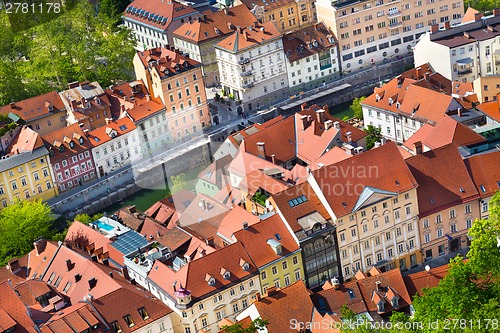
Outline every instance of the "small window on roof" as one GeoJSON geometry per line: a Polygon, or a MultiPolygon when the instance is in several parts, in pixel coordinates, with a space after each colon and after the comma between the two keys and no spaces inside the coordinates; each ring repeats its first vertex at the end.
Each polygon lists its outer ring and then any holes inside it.
{"type": "Polygon", "coordinates": [[[116,321],[115,321],[111,323],[111,325],[115,333],[118,333],[123,332],[121,327],[119,323],[116,321]]]}
{"type": "Polygon", "coordinates": [[[119,126],[119,128],[122,132],[123,131],[127,130],[127,126],[126,125],[123,125],[119,126]]]}
{"type": "Polygon", "coordinates": [[[100,140],[99,138],[95,137],[94,136],[94,140],[97,142],[101,141],[100,140]]]}
{"type": "Polygon", "coordinates": [[[500,181],[497,181],[497,184],[500,189],[500,181]]]}
{"type": "Polygon", "coordinates": [[[278,241],[282,239],[281,235],[278,233],[277,233],[273,236],[275,236],[276,240],[278,240],[278,241]]]}
{"type": "Polygon", "coordinates": [[[352,289],[348,289],[349,298],[352,300],[353,299],[356,297],[352,289]]]}
{"type": "Polygon", "coordinates": [[[145,320],[149,319],[149,315],[145,308],[143,307],[139,309],[138,310],[139,314],[140,314],[142,319],[145,320]]]}
{"type": "Polygon", "coordinates": [[[485,185],[480,185],[480,188],[483,193],[487,192],[486,191],[485,187],[483,186],[485,185]]]}
{"type": "Polygon", "coordinates": [[[49,283],[47,284],[51,284],[51,283],[54,279],[56,275],[56,274],[54,271],[50,276],[47,282],[49,283]]]}
{"type": "Polygon", "coordinates": [[[123,317],[126,323],[129,327],[131,327],[135,326],[135,324],[132,318],[128,313],[127,315],[123,317]]]}
{"type": "Polygon", "coordinates": [[[63,292],[67,292],[71,286],[71,282],[67,282],[63,290],[63,292]]]}

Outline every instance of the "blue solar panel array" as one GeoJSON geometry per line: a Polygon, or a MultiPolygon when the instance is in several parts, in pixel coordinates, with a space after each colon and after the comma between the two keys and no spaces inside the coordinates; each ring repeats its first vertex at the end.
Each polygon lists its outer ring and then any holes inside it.
{"type": "Polygon", "coordinates": [[[145,247],[148,243],[147,239],[141,236],[140,234],[133,230],[130,230],[118,236],[117,239],[110,245],[125,255],[127,255],[135,251],[139,248],[145,247]]]}

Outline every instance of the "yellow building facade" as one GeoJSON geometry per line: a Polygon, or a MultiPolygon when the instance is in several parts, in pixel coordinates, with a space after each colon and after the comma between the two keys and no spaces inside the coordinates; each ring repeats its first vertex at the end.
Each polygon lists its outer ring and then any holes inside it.
{"type": "Polygon", "coordinates": [[[267,288],[274,286],[282,288],[305,278],[303,268],[302,257],[300,251],[300,249],[293,252],[288,255],[278,259],[258,268],[260,276],[261,293],[266,293],[267,288]]]}
{"type": "Polygon", "coordinates": [[[54,185],[53,178],[53,174],[49,162],[49,154],[45,147],[41,147],[30,152],[5,156],[0,161],[0,208],[6,207],[16,200],[36,200],[38,199],[47,200],[57,195],[57,189],[54,185]]]}

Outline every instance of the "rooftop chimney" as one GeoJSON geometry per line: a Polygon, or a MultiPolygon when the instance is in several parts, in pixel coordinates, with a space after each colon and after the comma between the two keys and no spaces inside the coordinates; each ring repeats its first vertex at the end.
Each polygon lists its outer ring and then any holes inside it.
{"type": "Polygon", "coordinates": [[[225,15],[228,15],[229,13],[228,9],[226,8],[224,8],[224,11],[225,15]]]}
{"type": "Polygon", "coordinates": [[[275,161],[275,154],[272,154],[271,157],[273,165],[274,164],[276,164],[275,161]]]}
{"type": "Polygon", "coordinates": [[[307,109],[307,103],[302,103],[301,106],[301,111],[303,111],[307,109]]]}
{"type": "Polygon", "coordinates": [[[479,13],[475,13],[474,16],[474,21],[476,22],[481,21],[482,15],[482,13],[478,12],[479,13]]]}
{"type": "Polygon", "coordinates": [[[10,108],[13,109],[15,108],[15,103],[13,102],[10,103],[10,108]]]}
{"type": "Polygon", "coordinates": [[[320,123],[324,123],[325,119],[325,111],[321,109],[322,110],[317,110],[316,113],[317,117],[317,121],[320,123]]]}
{"type": "Polygon", "coordinates": [[[463,113],[463,111],[462,107],[458,107],[457,111],[458,117],[462,117],[463,113]]]}
{"type": "Polygon", "coordinates": [[[8,268],[13,275],[21,270],[21,267],[18,259],[13,259],[8,262],[8,268]]]}
{"type": "Polygon", "coordinates": [[[267,288],[266,292],[267,296],[271,296],[277,293],[278,292],[278,288],[275,286],[271,286],[267,288]]]}
{"type": "Polygon", "coordinates": [[[303,116],[300,117],[300,118],[302,122],[302,130],[304,130],[308,127],[308,123],[307,116],[305,115],[303,116]]]}
{"type": "Polygon", "coordinates": [[[347,142],[352,142],[352,132],[348,131],[347,133],[346,131],[347,142]]]}
{"type": "Polygon", "coordinates": [[[422,154],[423,150],[423,145],[421,141],[418,141],[413,144],[414,148],[414,151],[415,155],[422,154]]]}
{"type": "Polygon", "coordinates": [[[151,99],[151,98],[150,94],[146,94],[146,101],[150,101],[151,99]]]}
{"type": "Polygon", "coordinates": [[[324,122],[325,128],[325,130],[328,130],[333,127],[333,123],[332,120],[328,120],[324,122]]]}
{"type": "Polygon", "coordinates": [[[124,267],[121,267],[121,272],[123,276],[123,278],[127,279],[125,280],[130,280],[130,277],[128,272],[128,268],[126,266],[122,266],[124,267]]]}
{"type": "Polygon", "coordinates": [[[427,71],[424,75],[425,81],[429,82],[430,80],[430,73],[428,72],[427,71]]]}
{"type": "Polygon", "coordinates": [[[493,16],[495,17],[500,16],[500,7],[498,8],[494,8],[493,11],[493,16]]]}
{"type": "Polygon", "coordinates": [[[444,29],[446,30],[450,29],[450,21],[446,21],[445,23],[444,21],[444,29]]]}
{"type": "Polygon", "coordinates": [[[245,40],[248,40],[248,36],[246,31],[243,31],[242,34],[245,40]]]}
{"type": "Polygon", "coordinates": [[[258,157],[263,158],[265,159],[266,155],[265,146],[265,142],[257,142],[258,157]]]}
{"type": "Polygon", "coordinates": [[[243,229],[246,229],[244,230],[248,229],[248,222],[243,222],[243,229]]]}
{"type": "Polygon", "coordinates": [[[340,280],[339,282],[338,278],[334,277],[331,279],[331,283],[334,289],[337,290],[340,288],[340,280]]]}
{"type": "Polygon", "coordinates": [[[380,291],[380,287],[381,283],[380,281],[376,281],[375,283],[376,287],[376,291],[380,291]]]}
{"type": "Polygon", "coordinates": [[[438,32],[439,30],[439,24],[432,24],[430,28],[431,34],[434,33],[438,32]]]}
{"type": "Polygon", "coordinates": [[[108,273],[111,278],[113,278],[113,272],[111,271],[108,273]]]}
{"type": "Polygon", "coordinates": [[[41,254],[45,249],[46,245],[46,240],[42,239],[39,239],[33,243],[36,253],[37,256],[41,254]]]}
{"type": "Polygon", "coordinates": [[[93,289],[96,285],[97,284],[97,280],[94,278],[92,278],[88,280],[89,288],[89,290],[93,289]]]}
{"type": "Polygon", "coordinates": [[[336,129],[340,129],[340,122],[339,121],[335,121],[333,124],[333,125],[336,129]]]}

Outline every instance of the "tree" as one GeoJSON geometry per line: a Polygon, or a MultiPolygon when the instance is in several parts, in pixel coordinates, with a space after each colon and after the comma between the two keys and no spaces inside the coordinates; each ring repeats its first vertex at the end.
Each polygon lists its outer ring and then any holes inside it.
{"type": "Polygon", "coordinates": [[[186,182],[186,177],[184,173],[179,173],[181,174],[170,176],[171,183],[169,187],[170,189],[171,187],[171,194],[174,194],[180,191],[185,188],[186,182]]]}
{"type": "Polygon", "coordinates": [[[497,0],[470,0],[466,2],[467,7],[471,7],[482,12],[489,11],[499,6],[497,0]]]}
{"type": "Polygon", "coordinates": [[[382,140],[381,129],[372,125],[368,125],[364,131],[367,133],[366,140],[366,145],[368,150],[372,149],[377,141],[378,141],[382,140]]]}
{"type": "Polygon", "coordinates": [[[77,214],[74,219],[86,225],[88,225],[93,222],[99,219],[105,215],[102,213],[98,213],[91,216],[85,213],[79,213],[81,214],[77,214]]]}
{"type": "Polygon", "coordinates": [[[105,17],[115,21],[119,21],[123,12],[130,3],[130,1],[126,0],[102,0],[100,4],[99,14],[105,16],[105,17]]]}
{"type": "Polygon", "coordinates": [[[363,97],[355,98],[350,106],[350,110],[352,110],[355,118],[363,119],[363,114],[362,107],[360,103],[367,97],[363,96],[361,96],[363,97]]]}
{"type": "Polygon", "coordinates": [[[12,258],[21,256],[32,250],[34,240],[39,237],[50,238],[53,233],[51,229],[54,218],[48,205],[40,201],[18,201],[7,207],[0,210],[0,264],[3,265],[12,258]]]}
{"type": "Polygon", "coordinates": [[[228,326],[226,325],[221,328],[221,331],[225,333],[253,333],[257,332],[257,331],[265,328],[269,323],[267,320],[264,320],[260,317],[254,320],[253,320],[251,324],[246,328],[244,328],[242,324],[235,324],[228,326]]]}

